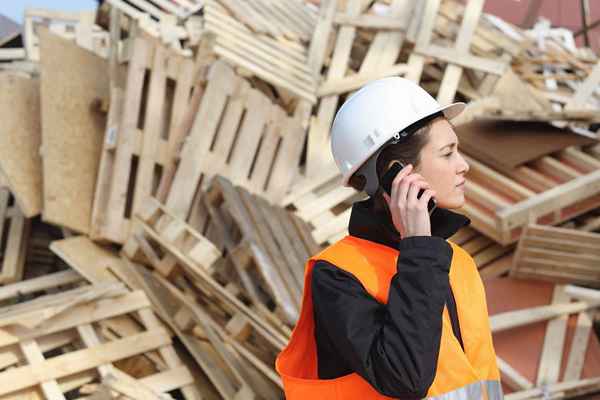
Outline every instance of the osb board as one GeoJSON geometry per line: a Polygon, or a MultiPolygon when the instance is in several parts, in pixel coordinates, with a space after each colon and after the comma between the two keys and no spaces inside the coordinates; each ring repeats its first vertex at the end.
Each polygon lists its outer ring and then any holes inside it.
{"type": "Polygon", "coordinates": [[[43,167],[44,190],[43,197],[43,220],[87,234],[90,228],[90,220],[97,173],[105,126],[105,116],[99,112],[95,106],[98,99],[107,99],[109,95],[108,65],[106,61],[71,42],[54,35],[46,29],[40,28],[41,80],[43,167]]]}
{"type": "MultiPolygon", "coordinates": [[[[508,363],[526,378],[532,382],[536,382],[538,366],[543,347],[546,328],[548,321],[532,324],[500,332],[493,335],[494,346],[498,356],[508,363]]],[[[555,284],[534,280],[526,280],[511,278],[497,278],[484,281],[489,315],[493,315],[504,312],[550,304],[555,284]]],[[[600,343],[592,330],[590,337],[581,378],[600,377],[600,343]]],[[[559,378],[562,382],[577,320],[577,315],[573,314],[569,318],[559,378]]],[[[504,387],[505,394],[511,391],[504,387]]]]}
{"type": "Polygon", "coordinates": [[[42,163],[39,154],[39,148],[41,139],[40,126],[40,83],[38,79],[32,79],[3,72],[0,77],[0,169],[6,181],[26,217],[33,217],[41,212],[42,202],[42,163]]]}
{"type": "Polygon", "coordinates": [[[580,136],[566,130],[557,128],[545,123],[537,122],[483,121],[474,121],[455,128],[462,150],[473,157],[482,161],[500,171],[511,172],[513,168],[571,146],[579,146],[593,144],[594,140],[580,136]]]}

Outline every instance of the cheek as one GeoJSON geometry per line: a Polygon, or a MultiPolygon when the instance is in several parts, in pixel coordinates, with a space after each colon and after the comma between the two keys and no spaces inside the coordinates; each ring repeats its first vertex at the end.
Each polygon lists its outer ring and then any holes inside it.
{"type": "Polygon", "coordinates": [[[438,197],[452,195],[455,183],[454,176],[447,163],[431,163],[426,170],[422,171],[421,173],[431,186],[437,193],[438,197]]]}

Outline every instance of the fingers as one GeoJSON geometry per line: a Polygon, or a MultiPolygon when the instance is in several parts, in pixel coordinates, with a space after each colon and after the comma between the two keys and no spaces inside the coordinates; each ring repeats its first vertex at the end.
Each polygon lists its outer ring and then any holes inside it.
{"type": "Polygon", "coordinates": [[[410,207],[415,205],[417,199],[418,191],[421,189],[428,189],[429,185],[420,174],[412,174],[407,177],[403,179],[400,185],[397,201],[397,204],[403,204],[410,207]]]}
{"type": "Polygon", "coordinates": [[[427,209],[429,200],[433,197],[435,197],[436,192],[430,189],[426,189],[428,190],[425,190],[421,197],[419,199],[419,204],[422,210],[423,209],[427,209]]]}

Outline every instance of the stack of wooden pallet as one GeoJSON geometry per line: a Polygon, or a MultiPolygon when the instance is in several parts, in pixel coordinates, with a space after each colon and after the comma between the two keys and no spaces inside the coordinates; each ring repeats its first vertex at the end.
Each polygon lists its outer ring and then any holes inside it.
{"type": "MultiPolygon", "coordinates": [[[[300,311],[306,258],[346,235],[352,203],[364,195],[341,185],[329,151],[329,128],[339,105],[368,80],[401,75],[417,82],[444,104],[460,100],[470,103],[457,127],[470,166],[464,211],[473,222],[451,239],[472,254],[484,277],[503,381],[512,398],[567,397],[600,390],[600,343],[590,328],[600,296],[597,291],[568,285],[600,286],[597,249],[600,207],[600,146],[590,137],[599,118],[599,57],[546,38],[543,48],[524,31],[482,12],[484,1],[324,0],[319,2],[216,0],[105,0],[95,12],[74,14],[32,9],[26,11],[22,53],[0,64],[0,280],[0,330],[7,334],[0,357],[0,398],[165,398],[282,399],[282,382],[274,370],[274,358],[287,342],[300,311]],[[577,132],[589,136],[522,158],[507,166],[460,131],[472,123],[506,120],[551,122],[564,138],[577,132]]],[[[484,145],[492,147],[508,139],[497,136],[484,145]]]]}

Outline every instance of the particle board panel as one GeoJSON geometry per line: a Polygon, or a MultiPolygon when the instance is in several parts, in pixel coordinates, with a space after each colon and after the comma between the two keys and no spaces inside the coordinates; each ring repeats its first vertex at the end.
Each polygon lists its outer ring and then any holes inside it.
{"type": "Polygon", "coordinates": [[[105,118],[93,104],[100,99],[108,98],[109,85],[108,70],[106,61],[68,41],[57,36],[45,29],[40,29],[42,129],[42,144],[44,185],[43,204],[43,220],[82,233],[89,233],[95,185],[105,125],[105,118]],[[64,68],[68,64],[73,68],[64,68]]]}
{"type": "Polygon", "coordinates": [[[0,78],[0,85],[3,89],[0,93],[0,118],[3,122],[0,128],[0,168],[6,184],[10,187],[23,213],[29,218],[39,214],[42,209],[42,160],[39,154],[40,145],[42,138],[40,115],[40,81],[36,78],[27,78],[9,73],[1,73],[0,78]]]}

